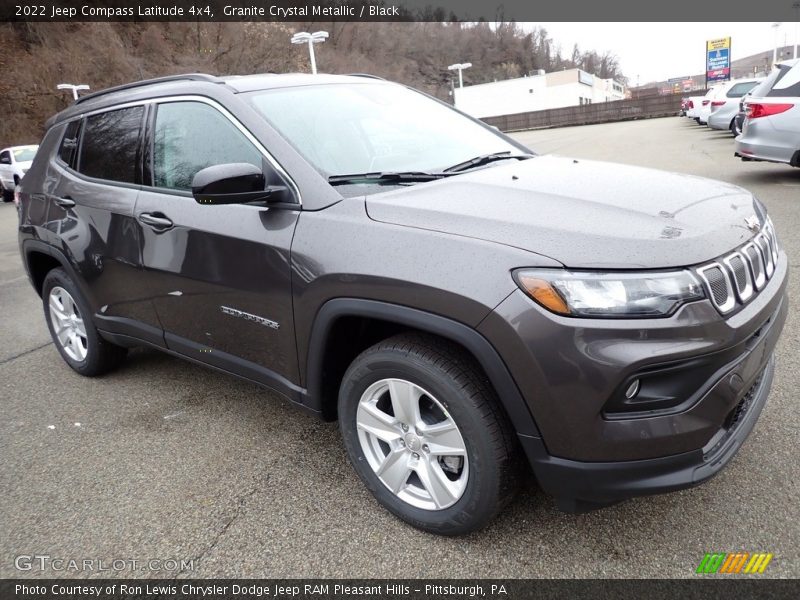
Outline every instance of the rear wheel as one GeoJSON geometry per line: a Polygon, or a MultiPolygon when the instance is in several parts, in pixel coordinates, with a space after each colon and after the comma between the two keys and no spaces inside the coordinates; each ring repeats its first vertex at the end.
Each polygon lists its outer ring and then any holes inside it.
{"type": "Polygon", "coordinates": [[[0,181],[0,194],[2,194],[2,200],[7,203],[13,201],[14,194],[12,190],[7,190],[0,181]]]}
{"type": "Polygon", "coordinates": [[[45,278],[42,291],[43,306],[49,330],[56,347],[64,360],[71,368],[82,375],[89,376],[101,375],[117,366],[126,355],[127,350],[103,340],[91,320],[91,312],[87,302],[74,282],[62,268],[57,268],[50,271],[45,278]]]}
{"type": "Polygon", "coordinates": [[[344,376],[339,395],[339,422],[349,458],[359,476],[380,503],[398,517],[420,529],[444,535],[464,534],[486,525],[513,496],[518,478],[518,463],[513,429],[499,406],[495,393],[470,357],[444,340],[420,335],[399,335],[371,347],[355,359],[344,376]]]}

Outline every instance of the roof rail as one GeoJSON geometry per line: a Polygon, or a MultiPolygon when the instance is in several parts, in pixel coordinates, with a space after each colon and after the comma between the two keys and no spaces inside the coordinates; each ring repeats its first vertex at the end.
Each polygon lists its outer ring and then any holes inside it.
{"type": "Polygon", "coordinates": [[[383,81],[385,81],[385,78],[376,75],[365,73],[351,73],[346,76],[359,77],[375,79],[383,81]]]}
{"type": "Polygon", "coordinates": [[[90,99],[111,93],[159,83],[165,83],[177,81],[203,81],[213,83],[224,83],[224,81],[218,77],[201,73],[186,74],[166,76],[124,84],[107,88],[82,96],[75,100],[75,104],[79,104],[90,99]]]}

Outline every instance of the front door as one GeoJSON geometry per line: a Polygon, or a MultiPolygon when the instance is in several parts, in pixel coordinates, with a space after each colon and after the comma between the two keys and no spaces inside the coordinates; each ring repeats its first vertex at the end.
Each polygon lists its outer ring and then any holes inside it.
{"type": "Polygon", "coordinates": [[[149,166],[151,186],[145,186],[138,197],[135,210],[142,246],[142,260],[149,297],[153,298],[169,349],[280,389],[298,390],[291,382],[298,381],[292,310],[289,251],[299,212],[250,205],[200,206],[189,193],[194,174],[208,166],[229,163],[250,163],[261,167],[265,157],[234,118],[212,103],[201,99],[159,102],[152,121],[149,166]]]}

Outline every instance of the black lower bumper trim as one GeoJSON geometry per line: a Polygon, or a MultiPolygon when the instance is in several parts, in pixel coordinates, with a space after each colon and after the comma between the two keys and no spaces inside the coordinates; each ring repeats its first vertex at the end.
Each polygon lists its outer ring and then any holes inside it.
{"type": "Polygon", "coordinates": [[[612,504],[631,497],[675,491],[697,485],[713,477],[730,461],[754,427],[769,394],[774,372],[774,358],[770,356],[762,376],[753,391],[753,399],[747,411],[736,423],[734,431],[727,435],[725,441],[705,456],[702,448],[694,451],[660,458],[632,461],[606,462],[583,462],[555,457],[548,454],[541,438],[519,435],[520,440],[540,485],[545,492],[555,497],[560,508],[569,512],[579,512],[612,504]]]}

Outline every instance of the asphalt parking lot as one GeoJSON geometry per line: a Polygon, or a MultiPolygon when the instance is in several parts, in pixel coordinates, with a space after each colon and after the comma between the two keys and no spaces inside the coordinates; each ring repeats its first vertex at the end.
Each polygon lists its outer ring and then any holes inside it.
{"type": "MultiPolygon", "coordinates": [[[[380,508],[348,465],[336,425],[318,422],[255,386],[149,350],[133,351],[123,368],[101,379],[81,379],[62,362],[48,336],[39,299],[25,277],[16,246],[16,211],[12,204],[0,204],[0,494],[0,577],[85,576],[93,573],[17,571],[13,561],[19,554],[81,560],[148,559],[194,559],[194,570],[183,570],[181,577],[692,577],[705,552],[771,552],[775,555],[764,576],[800,577],[800,479],[797,450],[800,445],[800,326],[794,306],[777,351],[778,367],[771,397],[752,435],[727,470],[700,488],[661,496],[637,499],[582,516],[563,514],[529,480],[513,505],[485,531],[455,540],[416,532],[380,508]]],[[[720,179],[749,188],[768,206],[791,263],[791,295],[797,299],[800,259],[800,169],[734,160],[732,138],[676,117],[514,134],[536,151],[655,167],[720,179]]],[[[172,576],[174,572],[121,571],[124,576],[172,576]]]]}

